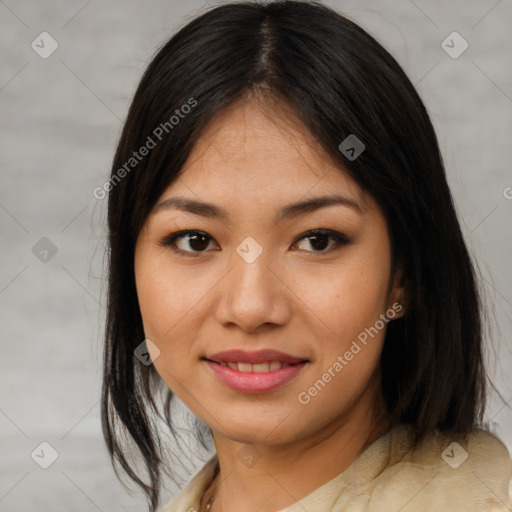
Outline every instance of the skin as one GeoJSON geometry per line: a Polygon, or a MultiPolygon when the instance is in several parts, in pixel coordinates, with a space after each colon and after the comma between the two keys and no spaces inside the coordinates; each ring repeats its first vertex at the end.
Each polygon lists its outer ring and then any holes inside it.
{"type": "Polygon", "coordinates": [[[221,469],[215,483],[215,498],[211,511],[271,512],[293,504],[346,469],[359,453],[387,429],[387,418],[381,403],[379,361],[385,334],[385,326],[307,405],[299,402],[298,395],[308,390],[366,328],[375,323],[403,294],[399,278],[391,275],[391,251],[387,223],[377,203],[357,186],[344,170],[334,163],[285,107],[268,109],[253,99],[236,103],[218,115],[204,132],[178,177],[165,191],[157,203],[178,196],[209,202],[228,210],[228,220],[208,218],[173,208],[155,210],[148,216],[137,241],[135,257],[136,284],[146,335],[161,351],[152,353],[156,370],[168,386],[212,431],[221,469]],[[249,395],[230,389],[220,381],[202,357],[233,348],[252,350],[273,348],[310,361],[293,380],[273,392],[249,395]],[[358,202],[362,211],[336,204],[277,222],[274,215],[283,206],[300,200],[337,193],[358,202]],[[173,247],[159,244],[166,237],[185,228],[208,233],[201,253],[186,235],[173,247]],[[264,252],[250,265],[235,250],[249,235],[256,240],[264,252]],[[346,236],[351,242],[343,245],[328,237],[315,246],[307,232],[314,229],[329,229],[346,236]],[[249,468],[238,453],[241,448],[260,459],[249,468]]]}

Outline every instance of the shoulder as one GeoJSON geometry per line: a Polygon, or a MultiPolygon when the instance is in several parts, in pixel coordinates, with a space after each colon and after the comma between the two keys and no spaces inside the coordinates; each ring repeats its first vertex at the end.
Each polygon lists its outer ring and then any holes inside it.
{"type": "Polygon", "coordinates": [[[500,439],[488,431],[478,428],[466,436],[452,435],[436,432],[427,436],[424,440],[411,454],[411,461],[425,464],[447,475],[453,475],[471,473],[492,477],[497,481],[512,477],[512,462],[506,446],[500,439]]]}
{"type": "MultiPolygon", "coordinates": [[[[507,448],[501,440],[493,434],[484,430],[478,430],[468,436],[464,446],[467,453],[468,468],[476,470],[487,468],[489,472],[495,472],[504,476],[512,477],[512,462],[507,448]]],[[[445,455],[445,457],[451,456],[451,449],[445,455]]]]}
{"type": "MultiPolygon", "coordinates": [[[[501,440],[489,431],[482,429],[475,429],[474,431],[465,436],[453,434],[442,433],[438,431],[428,434],[424,438],[413,451],[412,457],[417,459],[424,458],[428,458],[433,454],[433,450],[437,451],[442,448],[441,458],[451,467],[468,462],[467,467],[474,464],[491,459],[496,459],[502,462],[506,465],[510,460],[510,456],[506,446],[501,440]],[[455,459],[453,462],[449,459],[455,459]]],[[[412,431],[409,429],[404,430],[407,441],[405,441],[410,443],[412,438],[412,431]]],[[[403,434],[401,438],[405,438],[403,434]]]]}
{"type": "Polygon", "coordinates": [[[449,506],[451,511],[509,511],[511,506],[510,486],[512,481],[512,462],[506,446],[498,438],[488,431],[479,429],[466,436],[452,436],[438,432],[427,435],[415,448],[411,447],[412,432],[406,428],[398,429],[394,437],[394,449],[391,453],[388,467],[380,476],[380,482],[373,491],[382,498],[397,499],[401,494],[401,500],[408,504],[404,510],[425,511],[442,510],[449,506]]]}

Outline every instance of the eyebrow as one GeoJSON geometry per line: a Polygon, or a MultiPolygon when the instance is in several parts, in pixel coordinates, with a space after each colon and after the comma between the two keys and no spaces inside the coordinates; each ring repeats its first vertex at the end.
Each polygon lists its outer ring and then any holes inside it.
{"type": "MultiPolygon", "coordinates": [[[[316,197],[286,205],[277,212],[276,221],[277,222],[315,211],[322,208],[337,205],[348,207],[360,214],[364,213],[363,209],[358,202],[353,199],[345,197],[341,195],[324,196],[316,197]]],[[[152,211],[153,214],[166,209],[176,209],[208,218],[213,218],[225,221],[229,220],[229,213],[223,208],[213,204],[197,200],[180,197],[174,197],[165,200],[156,205],[152,211]]]]}

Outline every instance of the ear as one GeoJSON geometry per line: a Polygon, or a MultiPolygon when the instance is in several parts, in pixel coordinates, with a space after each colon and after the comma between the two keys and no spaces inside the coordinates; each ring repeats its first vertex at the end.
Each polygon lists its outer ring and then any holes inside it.
{"type": "Polygon", "coordinates": [[[401,268],[396,270],[391,287],[389,295],[388,310],[391,309],[394,313],[394,319],[399,318],[404,316],[406,312],[406,293],[405,280],[403,276],[403,272],[401,268]]]}

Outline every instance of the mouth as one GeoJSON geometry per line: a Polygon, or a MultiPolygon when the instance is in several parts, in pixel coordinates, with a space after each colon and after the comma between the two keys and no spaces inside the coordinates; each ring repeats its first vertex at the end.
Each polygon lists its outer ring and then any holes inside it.
{"type": "Polygon", "coordinates": [[[280,355],[273,353],[270,359],[262,360],[263,354],[246,356],[244,361],[236,360],[240,353],[231,353],[224,356],[217,356],[213,359],[209,357],[201,358],[209,367],[216,378],[224,385],[234,391],[246,394],[256,394],[267,393],[278,389],[296,378],[305,367],[309,364],[310,360],[281,355],[285,360],[274,359],[280,355]],[[250,358],[258,360],[255,362],[246,362],[250,358]]]}
{"type": "Polygon", "coordinates": [[[307,359],[269,348],[252,351],[248,351],[240,349],[233,349],[216,353],[214,354],[205,355],[203,359],[209,360],[213,362],[222,364],[224,363],[249,364],[253,365],[279,363],[282,365],[300,363],[308,360],[307,359]]]}
{"type": "Polygon", "coordinates": [[[233,370],[245,373],[266,373],[275,371],[292,366],[297,366],[310,361],[308,360],[304,360],[293,363],[282,361],[275,361],[277,360],[256,363],[252,363],[231,361],[217,361],[204,358],[208,362],[232,369],[233,370]]]}

